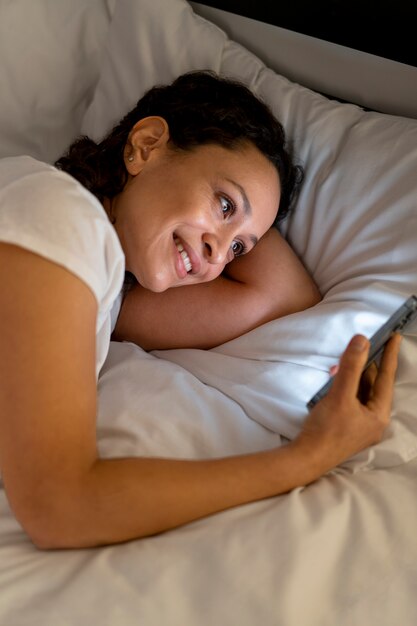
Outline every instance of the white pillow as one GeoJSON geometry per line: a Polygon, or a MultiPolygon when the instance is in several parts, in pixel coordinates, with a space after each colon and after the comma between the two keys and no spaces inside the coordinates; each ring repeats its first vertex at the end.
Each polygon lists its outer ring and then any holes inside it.
{"type": "Polygon", "coordinates": [[[110,15],[114,7],[114,0],[74,0],[70,2],[42,0],[13,0],[13,2],[2,2],[0,25],[0,57],[1,61],[0,82],[1,103],[0,112],[0,157],[26,154],[52,163],[79,133],[81,120],[97,82],[100,53],[110,21],[110,15]]]}
{"type": "MultiPolygon", "coordinates": [[[[153,84],[170,82],[179,74],[192,69],[213,69],[225,75],[240,78],[268,103],[284,125],[297,157],[305,167],[305,179],[295,211],[280,228],[314,277],[324,297],[323,301],[312,309],[271,323],[212,351],[187,350],[158,352],[157,357],[175,362],[237,402],[251,418],[287,438],[295,436],[306,414],[305,403],[327,379],[329,367],[336,362],[350,337],[358,331],[370,336],[411,293],[417,293],[417,121],[365,111],[356,106],[332,101],[275,73],[246,49],[229,39],[223,31],[194,13],[186,0],[118,0],[112,22],[98,86],[83,121],[82,131],[96,139],[104,135],[153,84]]],[[[417,371],[417,340],[410,333],[400,366],[394,410],[395,419],[385,441],[366,456],[366,463],[388,465],[407,460],[416,454],[415,398],[412,394],[417,371]]]]}

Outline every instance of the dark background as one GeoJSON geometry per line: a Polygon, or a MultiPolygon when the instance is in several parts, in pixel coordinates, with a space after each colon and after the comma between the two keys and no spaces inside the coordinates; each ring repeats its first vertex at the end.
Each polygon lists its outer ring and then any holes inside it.
{"type": "Polygon", "coordinates": [[[195,0],[202,4],[245,16],[328,41],[411,65],[417,66],[417,0],[319,0],[195,0]]]}

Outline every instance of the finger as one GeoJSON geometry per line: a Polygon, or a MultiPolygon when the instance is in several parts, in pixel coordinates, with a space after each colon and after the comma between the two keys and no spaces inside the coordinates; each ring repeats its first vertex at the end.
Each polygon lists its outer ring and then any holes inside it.
{"type": "Polygon", "coordinates": [[[366,404],[370,399],[372,397],[374,384],[378,373],[378,369],[374,361],[366,369],[363,373],[360,380],[359,388],[358,397],[362,404],[366,404]]]}
{"type": "Polygon", "coordinates": [[[382,408],[389,407],[392,402],[395,378],[398,362],[398,357],[401,341],[401,337],[397,332],[389,341],[386,345],[381,360],[377,376],[375,380],[373,391],[372,402],[374,406],[382,408]]]}
{"type": "Polygon", "coordinates": [[[341,358],[339,365],[339,369],[334,379],[331,391],[336,394],[346,395],[352,397],[356,397],[358,393],[359,385],[363,369],[367,360],[369,349],[369,341],[362,335],[355,335],[349,343],[341,358]]]}

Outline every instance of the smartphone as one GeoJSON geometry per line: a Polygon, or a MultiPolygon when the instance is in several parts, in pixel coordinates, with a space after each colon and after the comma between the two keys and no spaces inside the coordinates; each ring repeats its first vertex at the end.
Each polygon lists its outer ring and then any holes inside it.
{"type": "MultiPolygon", "coordinates": [[[[403,333],[406,328],[417,316],[417,297],[412,294],[393,314],[370,339],[370,344],[369,357],[363,371],[365,371],[373,361],[377,360],[383,350],[385,345],[393,333],[403,333]]],[[[333,376],[309,401],[307,404],[308,409],[312,409],[318,401],[322,399],[327,394],[331,387],[333,382],[333,376]]]]}

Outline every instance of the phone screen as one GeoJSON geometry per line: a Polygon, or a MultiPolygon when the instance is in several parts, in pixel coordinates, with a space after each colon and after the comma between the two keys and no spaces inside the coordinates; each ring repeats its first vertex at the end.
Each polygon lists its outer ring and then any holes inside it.
{"type": "MultiPolygon", "coordinates": [[[[404,304],[400,306],[388,320],[370,339],[370,344],[369,357],[364,368],[365,371],[369,365],[380,357],[385,345],[392,335],[397,332],[402,334],[406,328],[417,316],[417,296],[411,295],[404,304]]],[[[333,382],[333,377],[307,402],[307,407],[311,409],[327,394],[331,387],[333,382]]]]}

